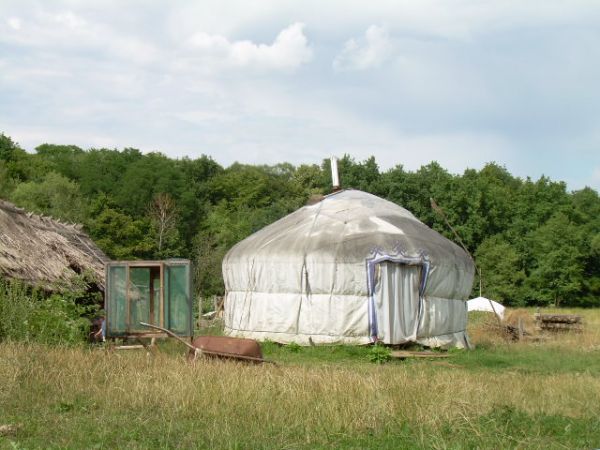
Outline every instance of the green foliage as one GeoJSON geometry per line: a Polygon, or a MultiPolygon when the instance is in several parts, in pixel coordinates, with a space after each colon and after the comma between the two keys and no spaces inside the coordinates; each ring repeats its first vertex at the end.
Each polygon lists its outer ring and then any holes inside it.
{"type": "Polygon", "coordinates": [[[391,349],[382,344],[377,343],[372,346],[370,350],[368,355],[368,359],[372,362],[378,364],[382,364],[391,360],[391,349]]]}
{"type": "Polygon", "coordinates": [[[25,182],[17,185],[10,197],[13,202],[19,206],[28,210],[42,214],[49,215],[54,218],[74,222],[79,222],[83,220],[84,216],[83,200],[80,194],[78,184],[55,172],[50,172],[39,182],[33,181],[25,182]]]}
{"type": "Polygon", "coordinates": [[[105,253],[112,258],[118,260],[151,258],[155,245],[150,233],[150,222],[146,219],[134,219],[128,215],[114,208],[101,198],[91,207],[95,214],[88,218],[86,226],[90,236],[105,253]]]}
{"type": "Polygon", "coordinates": [[[287,343],[286,347],[289,352],[294,353],[299,353],[302,349],[302,347],[298,344],[296,342],[292,342],[288,344],[287,343]]]}
{"type": "Polygon", "coordinates": [[[295,171],[290,165],[283,165],[268,167],[258,167],[235,164],[211,180],[209,187],[211,203],[193,243],[196,273],[195,284],[203,295],[222,294],[224,289],[221,272],[221,262],[227,251],[236,243],[301,206],[309,195],[306,191],[302,191],[294,181],[295,171]]]}
{"type": "Polygon", "coordinates": [[[300,351],[294,351],[296,346],[292,345],[292,351],[288,348],[290,344],[284,345],[268,340],[261,343],[261,348],[265,358],[293,365],[297,364],[302,365],[321,365],[326,364],[347,366],[368,363],[368,357],[371,347],[369,346],[345,345],[326,345],[300,346],[300,351]]]}
{"type": "Polygon", "coordinates": [[[89,312],[87,308],[77,305],[73,299],[67,296],[55,294],[41,301],[33,310],[28,320],[28,324],[30,332],[27,340],[48,344],[71,344],[80,343],[84,341],[89,331],[90,321],[83,315],[89,312]]]}
{"type": "MultiPolygon", "coordinates": [[[[208,157],[172,159],[160,153],[143,154],[137,149],[83,149],[70,145],[42,144],[30,155],[8,137],[0,133],[0,197],[7,198],[28,209],[66,220],[82,222],[95,242],[111,257],[117,259],[188,257],[194,261],[196,293],[206,296],[223,294],[224,288],[221,271],[222,258],[232,246],[249,235],[300,207],[311,197],[331,193],[330,161],[296,167],[288,163],[266,166],[234,164],[225,169],[208,157]],[[173,221],[168,223],[157,221],[149,206],[159,195],[171,199],[174,205],[173,221]]],[[[589,187],[569,194],[565,184],[542,177],[538,180],[515,178],[500,164],[489,163],[480,170],[468,169],[459,175],[451,174],[434,161],[411,173],[399,165],[382,172],[374,157],[359,162],[346,154],[339,162],[342,187],[365,190],[403,206],[423,222],[450,239],[456,240],[442,218],[431,209],[431,197],[441,207],[482,270],[483,294],[511,305],[553,304],[591,306],[600,304],[600,199],[597,192],[589,187]]],[[[478,282],[473,292],[478,293],[478,282]]]]}
{"type": "Polygon", "coordinates": [[[29,326],[28,319],[31,315],[34,308],[41,300],[42,297],[40,292],[36,290],[32,290],[22,283],[16,282],[9,282],[0,278],[0,340],[10,339],[17,341],[28,340],[29,334],[29,326]]]}
{"type": "Polygon", "coordinates": [[[72,180],[79,180],[81,172],[81,165],[86,153],[79,147],[71,145],[64,145],[42,144],[35,149],[40,161],[42,161],[47,170],[56,172],[72,180]]]}
{"type": "Polygon", "coordinates": [[[28,287],[19,282],[11,282],[0,279],[0,340],[35,342],[47,344],[74,344],[83,342],[87,336],[89,330],[90,322],[86,317],[95,311],[97,307],[82,305],[77,300],[81,292],[77,290],[63,294],[55,294],[45,297],[42,292],[28,287]]]}
{"type": "MultiPolygon", "coordinates": [[[[522,258],[511,244],[507,242],[498,234],[485,240],[478,248],[475,257],[482,274],[482,295],[496,300],[502,303],[512,305],[524,305],[523,292],[523,285],[526,279],[522,258]]],[[[477,282],[474,287],[474,294],[478,295],[479,285],[477,282]]]]}
{"type": "Polygon", "coordinates": [[[5,168],[5,173],[8,178],[18,181],[27,181],[31,176],[31,167],[29,163],[29,158],[26,152],[17,145],[11,138],[0,133],[0,161],[2,161],[5,168]]]}
{"type": "MultiPolygon", "coordinates": [[[[340,177],[340,183],[345,188],[351,188],[371,192],[379,179],[380,175],[379,168],[373,155],[362,163],[356,163],[351,156],[346,154],[343,158],[338,161],[338,170],[340,177]]],[[[328,187],[331,187],[330,175],[331,171],[330,160],[326,160],[323,165],[323,171],[327,176],[328,187]]]]}
{"type": "Polygon", "coordinates": [[[9,172],[6,161],[0,160],[0,198],[9,198],[10,194],[14,188],[16,186],[17,182],[9,176],[9,172]]]}
{"type": "Polygon", "coordinates": [[[556,213],[543,225],[529,235],[530,246],[536,258],[533,269],[528,280],[529,285],[539,298],[534,300],[557,306],[562,303],[575,304],[573,297],[582,289],[583,275],[582,253],[580,248],[581,238],[578,228],[562,213],[556,213]]]}
{"type": "Polygon", "coordinates": [[[178,198],[184,186],[183,174],[178,169],[176,162],[159,153],[150,153],[127,165],[120,179],[118,191],[113,194],[116,202],[123,210],[135,216],[141,216],[146,213],[147,205],[151,203],[155,193],[168,193],[174,198],[178,198]]]}

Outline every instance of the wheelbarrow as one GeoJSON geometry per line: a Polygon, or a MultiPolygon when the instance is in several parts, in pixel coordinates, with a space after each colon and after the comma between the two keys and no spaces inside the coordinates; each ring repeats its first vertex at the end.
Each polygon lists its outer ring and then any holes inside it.
{"type": "Polygon", "coordinates": [[[141,325],[159,330],[176,339],[188,347],[190,350],[188,354],[188,360],[194,360],[202,356],[245,361],[256,363],[269,363],[274,364],[274,362],[264,359],[262,353],[259,343],[255,340],[251,339],[227,337],[223,336],[200,336],[193,339],[191,343],[185,340],[171,331],[162,327],[142,322],[140,322],[141,325]]]}

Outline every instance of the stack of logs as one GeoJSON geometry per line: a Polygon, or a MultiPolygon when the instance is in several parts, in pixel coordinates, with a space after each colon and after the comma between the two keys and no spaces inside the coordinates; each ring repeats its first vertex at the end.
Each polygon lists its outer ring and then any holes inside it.
{"type": "Polygon", "coordinates": [[[552,331],[556,332],[565,331],[572,331],[579,332],[583,331],[583,324],[582,317],[578,315],[562,314],[544,314],[536,313],[534,316],[536,323],[536,329],[539,331],[552,331]]]}

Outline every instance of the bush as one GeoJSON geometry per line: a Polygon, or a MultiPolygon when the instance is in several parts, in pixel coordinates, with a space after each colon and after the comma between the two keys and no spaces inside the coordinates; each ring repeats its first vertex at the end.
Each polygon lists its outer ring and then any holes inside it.
{"type": "Polygon", "coordinates": [[[0,340],[4,340],[8,339],[18,341],[27,341],[29,337],[29,325],[28,321],[33,307],[39,300],[39,292],[35,290],[31,291],[22,283],[18,282],[10,282],[0,279],[0,340]]]}
{"type": "Polygon", "coordinates": [[[29,287],[20,282],[0,279],[0,340],[35,342],[50,344],[75,344],[85,340],[89,331],[90,322],[86,317],[96,311],[97,307],[80,305],[77,301],[80,291],[76,291],[63,294],[55,294],[45,297],[42,291],[29,287]]]}
{"type": "Polygon", "coordinates": [[[292,353],[297,353],[301,351],[302,349],[302,348],[299,344],[295,342],[292,342],[286,345],[287,350],[291,352],[292,353]]]}
{"type": "Polygon", "coordinates": [[[368,359],[372,362],[379,364],[382,364],[390,360],[391,360],[391,350],[387,347],[380,343],[376,343],[369,352],[368,359]]]}

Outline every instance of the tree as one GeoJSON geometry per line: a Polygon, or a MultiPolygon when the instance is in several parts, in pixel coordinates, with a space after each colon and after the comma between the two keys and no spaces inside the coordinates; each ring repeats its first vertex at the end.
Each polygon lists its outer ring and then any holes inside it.
{"type": "Polygon", "coordinates": [[[3,164],[6,170],[6,176],[17,181],[27,181],[33,178],[37,174],[41,172],[38,169],[38,163],[36,160],[32,160],[31,156],[17,145],[11,138],[0,133],[0,161],[3,161],[3,164]]]}
{"type": "Polygon", "coordinates": [[[50,172],[39,182],[32,181],[19,184],[17,186],[11,194],[10,198],[16,204],[28,210],[42,214],[49,215],[56,219],[67,220],[73,222],[82,222],[85,216],[82,196],[80,194],[78,184],[55,172],[50,172]]]}
{"type": "MultiPolygon", "coordinates": [[[[526,276],[522,266],[522,258],[513,247],[500,236],[496,235],[485,240],[479,247],[475,255],[476,263],[481,271],[482,279],[481,283],[482,289],[482,295],[512,306],[523,306],[526,300],[523,294],[522,289],[526,276]]],[[[478,291],[479,287],[479,283],[477,283],[473,290],[478,291]]]]}
{"type": "MultiPolygon", "coordinates": [[[[111,198],[116,199],[122,187],[123,178],[127,175],[127,169],[144,157],[139,150],[131,149],[127,149],[120,151],[113,149],[90,149],[81,156],[81,160],[77,167],[82,194],[89,197],[101,194],[108,194],[111,198]]],[[[143,189],[148,188],[144,184],[143,189]]]]}
{"type": "Polygon", "coordinates": [[[150,235],[150,225],[149,220],[135,219],[118,210],[106,196],[101,196],[93,202],[89,219],[86,224],[86,228],[94,242],[111,258],[124,260],[135,259],[148,259],[152,257],[154,247],[154,243],[150,235]]]}
{"type": "Polygon", "coordinates": [[[39,159],[47,164],[48,169],[56,172],[72,180],[80,180],[80,165],[85,153],[81,148],[73,145],[63,145],[43,144],[35,148],[39,159]]]}
{"type": "Polygon", "coordinates": [[[9,172],[5,161],[0,160],[0,198],[9,198],[10,194],[14,189],[17,183],[9,176],[9,172]]]}
{"type": "Polygon", "coordinates": [[[141,216],[145,214],[149,203],[151,202],[155,193],[167,193],[177,200],[184,188],[184,178],[175,161],[160,153],[150,153],[143,156],[132,163],[127,165],[125,170],[118,182],[118,190],[112,194],[119,207],[128,213],[137,216],[141,216]]]}
{"type": "Polygon", "coordinates": [[[583,260],[579,245],[581,238],[580,231],[569,219],[565,214],[560,212],[554,214],[543,226],[531,232],[527,239],[535,262],[529,276],[528,284],[537,298],[531,298],[535,302],[541,302],[558,306],[562,304],[569,305],[576,304],[578,295],[582,287],[583,279],[583,260]]]}
{"type": "MultiPolygon", "coordinates": [[[[0,195],[28,209],[65,220],[83,221],[91,236],[110,257],[128,259],[178,256],[192,258],[198,270],[197,286],[206,294],[222,292],[221,259],[232,246],[252,233],[306,204],[307,199],[331,193],[330,159],[297,167],[285,162],[273,165],[248,165],[235,163],[225,169],[208,157],[173,159],[157,152],[145,154],[136,149],[84,149],[68,145],[42,144],[30,155],[10,138],[0,133],[0,195]]],[[[451,240],[456,239],[443,221],[431,208],[430,198],[434,198],[482,268],[484,294],[511,304],[557,303],[579,305],[600,305],[600,199],[597,192],[590,188],[568,193],[565,183],[553,181],[544,176],[537,180],[516,178],[498,163],[488,163],[481,170],[467,169],[460,175],[451,174],[434,161],[412,172],[398,165],[382,173],[374,157],[359,162],[345,154],[339,163],[342,188],[360,189],[385,198],[406,208],[420,220],[451,240]]]]}
{"type": "MultiPolygon", "coordinates": [[[[344,189],[352,188],[367,191],[371,191],[378,180],[380,176],[379,168],[373,155],[361,163],[357,163],[350,155],[346,154],[338,161],[338,168],[341,186],[344,189]]],[[[331,164],[329,159],[324,160],[321,168],[327,183],[326,189],[330,191],[332,187],[331,180],[331,164]]]]}
{"type": "Polygon", "coordinates": [[[148,213],[156,238],[157,251],[156,256],[162,258],[175,255],[171,254],[178,242],[177,223],[178,214],[174,199],[168,193],[160,193],[155,195],[148,207],[148,213]]]}

